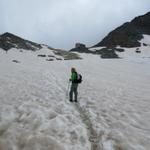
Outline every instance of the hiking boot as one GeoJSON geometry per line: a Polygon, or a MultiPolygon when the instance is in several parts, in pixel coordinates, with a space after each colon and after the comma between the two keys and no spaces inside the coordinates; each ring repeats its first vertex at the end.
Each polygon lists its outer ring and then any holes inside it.
{"type": "Polygon", "coordinates": [[[73,101],[77,103],[78,101],[77,100],[73,101]]]}
{"type": "Polygon", "coordinates": [[[73,102],[73,100],[68,100],[71,102],[73,102]]]}

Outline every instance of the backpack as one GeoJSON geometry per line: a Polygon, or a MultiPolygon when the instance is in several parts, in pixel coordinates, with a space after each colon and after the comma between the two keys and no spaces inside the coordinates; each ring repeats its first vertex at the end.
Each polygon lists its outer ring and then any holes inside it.
{"type": "Polygon", "coordinates": [[[82,75],[81,74],[77,74],[77,78],[76,83],[81,83],[82,81],[82,75]]]}

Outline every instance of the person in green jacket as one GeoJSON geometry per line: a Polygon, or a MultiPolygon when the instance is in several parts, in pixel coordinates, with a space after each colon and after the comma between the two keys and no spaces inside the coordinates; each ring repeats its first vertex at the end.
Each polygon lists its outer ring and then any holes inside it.
{"type": "Polygon", "coordinates": [[[77,88],[78,89],[77,77],[78,75],[75,68],[71,68],[71,77],[70,81],[72,82],[69,95],[70,97],[70,102],[73,102],[73,92],[74,94],[74,102],[78,102],[77,98],[78,94],[77,88]]]}

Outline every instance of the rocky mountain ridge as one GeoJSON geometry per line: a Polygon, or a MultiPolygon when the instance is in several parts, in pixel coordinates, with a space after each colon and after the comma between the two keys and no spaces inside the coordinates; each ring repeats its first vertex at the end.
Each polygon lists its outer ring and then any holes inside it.
{"type": "Polygon", "coordinates": [[[150,35],[150,12],[149,12],[144,15],[137,17],[130,22],[127,22],[125,23],[121,26],[117,28],[111,32],[100,42],[94,46],[92,47],[98,47],[103,46],[110,47],[112,48],[117,46],[130,48],[135,47],[140,47],[141,45],[139,41],[143,38],[143,34],[145,34],[150,35]]]}
{"type": "Polygon", "coordinates": [[[35,51],[40,49],[42,48],[41,44],[39,44],[26,40],[15,35],[7,32],[1,35],[0,36],[0,48],[1,48],[7,51],[12,48],[22,49],[31,50],[35,51]]]}
{"type": "MultiPolygon", "coordinates": [[[[44,58],[48,55],[46,55],[43,50],[45,49],[49,50],[49,53],[53,52],[51,53],[55,54],[51,56],[53,56],[53,58],[56,56],[54,55],[58,56],[59,57],[55,59],[57,60],[68,60],[77,59],[81,59],[78,55],[64,50],[58,49],[53,48],[48,46],[49,45],[39,44],[38,44],[34,42],[27,40],[26,40],[11,33],[5,32],[7,33],[5,33],[1,35],[0,36],[0,47],[1,49],[6,51],[7,52],[11,49],[13,48],[18,49],[19,49],[20,52],[24,51],[22,50],[33,51],[37,51],[41,50],[39,55],[37,56],[40,57],[44,57],[44,58]],[[61,59],[59,58],[60,56],[61,58],[61,59]]],[[[49,61],[55,60],[51,58],[46,59],[49,61]]],[[[50,56],[49,54],[48,56],[50,56]]]]}
{"type": "Polygon", "coordinates": [[[117,28],[108,34],[102,41],[95,45],[89,48],[88,48],[83,44],[77,44],[77,47],[76,44],[74,49],[73,47],[70,51],[74,52],[85,53],[97,54],[101,56],[101,58],[119,58],[119,56],[117,54],[119,51],[120,53],[125,51],[125,48],[136,48],[136,49],[135,53],[139,53],[139,47],[144,46],[148,46],[148,44],[142,43],[141,42],[141,41],[144,37],[144,35],[150,35],[150,12],[147,13],[147,14],[137,17],[130,22],[125,23],[121,26],[117,28]]]}

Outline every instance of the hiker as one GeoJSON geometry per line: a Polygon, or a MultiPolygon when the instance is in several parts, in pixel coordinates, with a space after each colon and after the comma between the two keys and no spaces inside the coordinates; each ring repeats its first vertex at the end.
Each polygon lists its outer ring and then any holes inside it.
{"type": "Polygon", "coordinates": [[[70,93],[69,94],[70,98],[70,102],[73,102],[73,92],[74,94],[74,102],[78,102],[77,99],[78,93],[77,88],[78,90],[78,86],[77,77],[78,75],[75,68],[71,68],[71,80],[70,78],[71,84],[70,93]]]}

